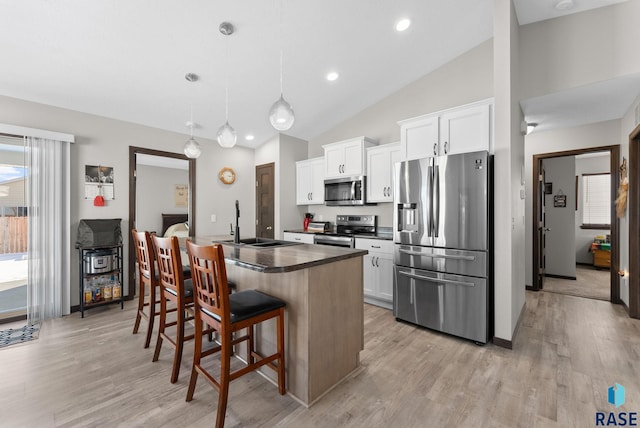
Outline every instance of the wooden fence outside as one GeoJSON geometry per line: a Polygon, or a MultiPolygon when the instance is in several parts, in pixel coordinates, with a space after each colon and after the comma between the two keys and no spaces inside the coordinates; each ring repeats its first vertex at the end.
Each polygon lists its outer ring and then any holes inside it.
{"type": "Polygon", "coordinates": [[[27,223],[28,217],[0,217],[0,254],[10,254],[27,252],[28,232],[27,223]]]}

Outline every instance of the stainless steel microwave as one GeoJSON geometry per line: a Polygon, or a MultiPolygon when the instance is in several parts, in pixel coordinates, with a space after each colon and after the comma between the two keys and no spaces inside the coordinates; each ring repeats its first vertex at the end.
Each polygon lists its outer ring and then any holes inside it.
{"type": "Polygon", "coordinates": [[[353,206],[366,204],[366,176],[357,176],[355,177],[349,177],[327,180],[324,181],[324,193],[325,205],[332,206],[353,206]]]}

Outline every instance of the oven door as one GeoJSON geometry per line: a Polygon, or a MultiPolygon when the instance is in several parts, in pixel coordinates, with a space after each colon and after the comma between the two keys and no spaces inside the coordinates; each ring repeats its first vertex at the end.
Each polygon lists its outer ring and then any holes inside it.
{"type": "Polygon", "coordinates": [[[353,248],[355,247],[355,240],[353,237],[316,234],[314,237],[314,244],[323,245],[336,246],[340,247],[353,248]]]}
{"type": "Polygon", "coordinates": [[[341,178],[339,179],[325,180],[325,193],[324,197],[325,201],[325,205],[332,206],[357,205],[365,205],[365,187],[366,177],[362,176],[358,177],[341,178]]]}

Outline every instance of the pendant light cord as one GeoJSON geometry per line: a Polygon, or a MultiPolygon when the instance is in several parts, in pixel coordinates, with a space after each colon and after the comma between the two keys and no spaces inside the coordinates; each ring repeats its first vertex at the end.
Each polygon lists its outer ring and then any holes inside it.
{"type": "Polygon", "coordinates": [[[280,0],[279,19],[279,27],[280,49],[280,78],[281,94],[281,98],[283,95],[283,0],[280,0]]]}
{"type": "Polygon", "coordinates": [[[225,45],[226,47],[226,62],[225,60],[226,66],[226,73],[225,94],[225,103],[226,119],[226,123],[228,123],[228,114],[229,110],[228,101],[228,97],[229,75],[229,69],[228,60],[229,54],[228,43],[228,39],[229,35],[225,35],[226,41],[225,45]]]}

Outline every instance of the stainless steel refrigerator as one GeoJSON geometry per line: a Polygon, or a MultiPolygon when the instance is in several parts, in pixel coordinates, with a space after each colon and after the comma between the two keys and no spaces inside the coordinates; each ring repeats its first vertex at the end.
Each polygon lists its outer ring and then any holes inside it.
{"type": "Polygon", "coordinates": [[[394,220],[394,316],[399,319],[485,344],[493,336],[492,213],[492,156],[483,151],[400,162],[395,165],[394,220]]]}

